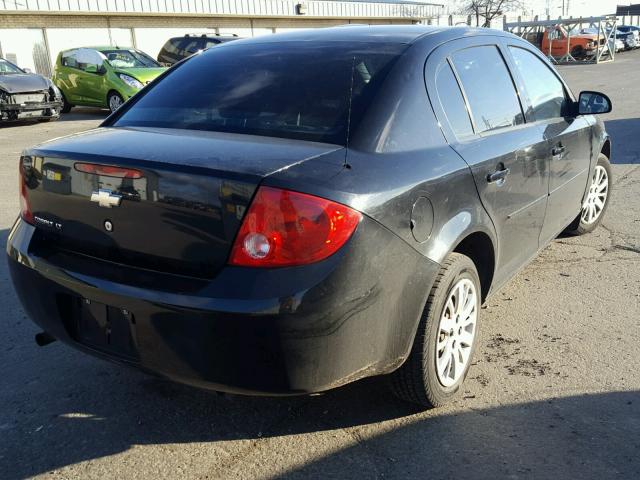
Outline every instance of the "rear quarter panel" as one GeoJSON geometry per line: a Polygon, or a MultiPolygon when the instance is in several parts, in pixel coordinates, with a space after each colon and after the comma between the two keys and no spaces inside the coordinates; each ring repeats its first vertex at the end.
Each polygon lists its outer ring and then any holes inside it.
{"type": "Polygon", "coordinates": [[[430,104],[424,80],[424,64],[434,45],[426,42],[418,42],[408,49],[386,80],[382,90],[371,106],[365,119],[355,130],[346,158],[343,152],[337,152],[309,161],[268,177],[264,182],[289,188],[296,188],[346,204],[370,216],[402,239],[406,244],[434,262],[441,263],[465,236],[475,231],[482,231],[488,235],[496,246],[496,237],[492,222],[481,204],[469,167],[446,142],[430,104]],[[413,234],[411,219],[412,208],[420,197],[427,197],[433,209],[432,225],[421,225],[428,233],[417,241],[413,234]]]}

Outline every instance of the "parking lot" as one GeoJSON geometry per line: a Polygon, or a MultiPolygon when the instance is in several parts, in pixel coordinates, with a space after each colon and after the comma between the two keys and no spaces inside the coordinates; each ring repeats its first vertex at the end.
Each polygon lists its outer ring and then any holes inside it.
{"type": "MultiPolygon", "coordinates": [[[[604,118],[613,140],[614,195],[603,225],[587,237],[559,237],[530,265],[488,301],[482,315],[482,339],[461,398],[445,408],[421,412],[394,399],[380,379],[366,380],[325,394],[311,397],[257,398],[218,395],[175,384],[87,356],[58,343],[40,349],[32,339],[38,328],[26,317],[15,296],[4,260],[0,264],[0,478],[101,478],[411,478],[638,478],[640,472],[640,303],[640,113],[640,50],[619,55],[614,63],[559,68],[575,92],[592,89],[609,94],[615,110],[604,118]]],[[[0,128],[0,240],[3,246],[18,211],[17,169],[20,150],[35,143],[95,127],[107,114],[98,110],[76,109],[57,122],[13,125],[0,128]]]]}

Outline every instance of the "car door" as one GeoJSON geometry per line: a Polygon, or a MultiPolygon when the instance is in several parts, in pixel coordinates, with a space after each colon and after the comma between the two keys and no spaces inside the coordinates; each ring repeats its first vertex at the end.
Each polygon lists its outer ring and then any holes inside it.
{"type": "Polygon", "coordinates": [[[591,157],[591,133],[592,121],[587,117],[573,115],[573,100],[566,85],[544,57],[524,43],[510,39],[508,49],[514,63],[516,72],[524,85],[523,95],[527,96],[532,109],[532,115],[537,123],[543,130],[548,149],[547,158],[549,174],[548,194],[549,196],[545,218],[540,237],[541,244],[545,244],[559,234],[579,213],[589,176],[591,157]]]}
{"type": "Polygon", "coordinates": [[[77,54],[78,64],[81,71],[77,78],[78,90],[83,105],[106,107],[105,75],[104,56],[97,51],[92,49],[79,49],[77,54]]]}
{"type": "Polygon", "coordinates": [[[523,111],[528,107],[520,103],[517,89],[505,60],[500,38],[485,36],[450,42],[439,48],[428,60],[425,73],[429,92],[437,92],[438,101],[432,103],[449,144],[470,166],[482,204],[493,221],[499,242],[496,263],[495,283],[499,284],[506,280],[539,250],[538,238],[543,223],[547,197],[548,174],[546,161],[547,143],[540,128],[528,122],[523,111]],[[457,107],[453,104],[460,99],[457,107]]]}
{"type": "Polygon", "coordinates": [[[81,104],[82,100],[79,89],[78,82],[78,77],[83,74],[78,65],[77,56],[77,50],[69,50],[71,51],[62,52],[60,59],[60,66],[55,73],[56,77],[56,84],[63,92],[68,102],[74,105],[81,104]]]}
{"type": "Polygon", "coordinates": [[[567,37],[564,30],[558,27],[556,27],[552,33],[551,55],[555,57],[561,57],[567,54],[569,46],[567,42],[567,37]]]}

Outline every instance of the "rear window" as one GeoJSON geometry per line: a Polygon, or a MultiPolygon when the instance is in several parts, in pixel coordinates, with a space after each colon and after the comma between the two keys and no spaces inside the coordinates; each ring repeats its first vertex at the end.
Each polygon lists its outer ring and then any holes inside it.
{"type": "Polygon", "coordinates": [[[163,48],[165,52],[174,54],[178,52],[180,43],[183,39],[185,37],[175,37],[177,38],[172,38],[166,42],[166,43],[163,48]]]}
{"type": "Polygon", "coordinates": [[[462,138],[473,135],[473,130],[465,102],[456,79],[452,71],[449,63],[446,61],[440,65],[436,78],[436,88],[441,106],[454,133],[458,138],[462,138]]]}
{"type": "Polygon", "coordinates": [[[155,84],[114,122],[114,126],[139,126],[240,133],[310,140],[343,145],[346,141],[348,117],[351,109],[351,129],[356,127],[393,64],[406,46],[339,42],[321,45],[304,45],[293,43],[238,44],[232,42],[204,52],[192,58],[172,71],[163,79],[155,84]]]}

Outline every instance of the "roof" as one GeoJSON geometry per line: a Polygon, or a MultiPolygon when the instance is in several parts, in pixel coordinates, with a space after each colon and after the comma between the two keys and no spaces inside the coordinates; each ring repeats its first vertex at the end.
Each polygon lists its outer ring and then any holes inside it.
{"type": "Polygon", "coordinates": [[[101,51],[118,49],[127,50],[134,50],[134,48],[130,46],[123,46],[106,45],[102,46],[98,46],[82,47],[80,48],[85,48],[94,49],[101,52],[101,51]]]}
{"type": "Polygon", "coordinates": [[[271,35],[242,40],[242,42],[253,41],[259,43],[289,41],[297,42],[358,42],[395,44],[409,44],[422,36],[444,31],[446,27],[419,25],[365,25],[345,24],[347,25],[326,28],[304,29],[271,35]]]}
{"type": "Polygon", "coordinates": [[[222,34],[213,32],[204,32],[202,33],[189,33],[182,35],[178,35],[170,38],[173,40],[175,39],[192,38],[208,38],[227,39],[225,38],[232,39],[239,39],[240,37],[236,34],[230,33],[226,34],[222,34]]]}

